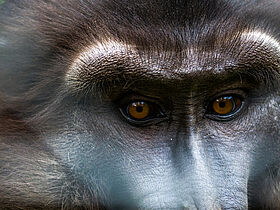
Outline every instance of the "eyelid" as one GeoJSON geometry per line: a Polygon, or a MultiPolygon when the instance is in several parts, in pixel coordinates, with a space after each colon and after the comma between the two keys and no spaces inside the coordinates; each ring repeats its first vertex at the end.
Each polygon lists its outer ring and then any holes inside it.
{"type": "Polygon", "coordinates": [[[244,88],[240,89],[241,88],[236,88],[234,89],[230,89],[218,92],[218,93],[213,94],[204,101],[204,106],[205,108],[208,107],[209,103],[213,101],[218,98],[226,96],[233,95],[241,96],[242,97],[240,98],[245,100],[248,96],[248,90],[244,88]]]}
{"type": "MultiPolygon", "coordinates": [[[[158,108],[156,113],[152,115],[147,117],[148,118],[138,120],[131,117],[129,115],[127,112],[127,108],[125,107],[120,107],[119,109],[122,115],[130,124],[138,126],[147,126],[149,125],[158,123],[167,119],[167,115],[158,108]]],[[[128,103],[127,106],[129,105],[128,103]]]]}
{"type": "Polygon", "coordinates": [[[212,97],[211,98],[206,104],[205,107],[206,113],[205,111],[205,116],[210,119],[216,121],[229,121],[234,119],[237,117],[238,117],[242,110],[244,110],[246,104],[247,106],[247,99],[246,101],[247,95],[248,94],[244,91],[240,89],[235,89],[233,90],[228,90],[218,94],[212,97]],[[219,98],[225,97],[227,96],[233,96],[238,97],[241,101],[241,103],[239,107],[235,110],[225,115],[221,115],[214,113],[211,106],[215,100],[219,98]]]}
{"type": "Polygon", "coordinates": [[[121,98],[118,103],[119,108],[120,112],[122,115],[130,124],[138,126],[147,126],[151,124],[155,124],[165,120],[169,118],[164,107],[159,103],[157,99],[155,99],[139,95],[134,94],[130,94],[126,96],[121,98]],[[127,112],[127,108],[131,103],[135,103],[136,102],[144,102],[150,104],[155,107],[155,112],[150,114],[151,115],[144,119],[139,120],[131,118],[127,112]]]}
{"type": "Polygon", "coordinates": [[[135,92],[127,92],[129,93],[125,93],[118,97],[118,99],[114,102],[119,106],[117,107],[122,107],[127,104],[139,101],[141,101],[155,104],[156,105],[161,108],[162,111],[165,112],[166,112],[166,110],[164,106],[161,104],[166,104],[162,102],[160,98],[157,98],[146,96],[143,95],[135,92]]]}

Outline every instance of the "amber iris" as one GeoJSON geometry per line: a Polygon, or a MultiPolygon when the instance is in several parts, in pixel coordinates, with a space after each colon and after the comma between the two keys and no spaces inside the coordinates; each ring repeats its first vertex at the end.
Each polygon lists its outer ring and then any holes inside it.
{"type": "Polygon", "coordinates": [[[236,110],[241,106],[241,101],[238,97],[230,96],[225,96],[217,99],[213,102],[213,110],[216,114],[221,115],[227,115],[236,110]]]}
{"type": "Polygon", "coordinates": [[[130,104],[129,103],[128,109],[128,113],[130,116],[131,117],[135,119],[140,120],[144,119],[149,116],[150,111],[150,107],[148,103],[144,102],[134,102],[130,104]]]}

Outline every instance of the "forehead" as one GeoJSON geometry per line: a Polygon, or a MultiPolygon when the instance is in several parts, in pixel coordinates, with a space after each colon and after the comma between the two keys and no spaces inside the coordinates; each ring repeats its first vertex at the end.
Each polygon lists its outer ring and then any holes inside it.
{"type": "Polygon", "coordinates": [[[73,85],[82,81],[89,81],[88,78],[102,79],[120,74],[131,74],[152,77],[177,79],[198,71],[217,73],[224,71],[228,67],[235,67],[241,64],[246,67],[251,67],[257,62],[272,64],[275,60],[279,60],[279,41],[272,25],[274,19],[268,19],[271,25],[257,23],[258,14],[250,13],[247,7],[243,10],[234,8],[233,4],[229,4],[222,1],[188,1],[158,1],[142,2],[134,1],[129,8],[126,0],[120,7],[113,6],[115,1],[111,1],[103,7],[110,8],[110,12],[106,14],[111,20],[103,20],[104,25],[100,26],[104,31],[98,39],[92,39],[75,55],[75,59],[67,73],[66,80],[73,85]],[[192,10],[189,5],[193,5],[192,10]],[[245,18],[250,16],[250,20],[245,18]]]}
{"type": "Polygon", "coordinates": [[[224,0],[220,1],[214,0],[181,0],[177,1],[173,0],[161,1],[124,1],[117,3],[119,1],[102,1],[102,5],[104,13],[103,21],[97,21],[101,26],[101,42],[105,39],[112,39],[131,46],[136,46],[139,51],[154,52],[181,52],[187,49],[212,52],[223,49],[240,44],[242,33],[246,31],[261,31],[277,39],[280,21],[280,16],[275,8],[280,8],[280,4],[273,0],[261,1],[240,1],[236,0],[228,1],[224,0]]]}
{"type": "Polygon", "coordinates": [[[58,48],[65,52],[61,48],[65,45],[69,46],[74,52],[83,51],[90,46],[95,44],[107,42],[111,40],[131,46],[136,46],[139,51],[148,52],[183,52],[187,49],[192,50],[203,48],[199,51],[214,51],[217,49],[222,49],[224,44],[227,46],[236,44],[244,30],[252,30],[263,29],[269,34],[277,38],[280,34],[278,30],[280,23],[279,3],[269,0],[254,1],[246,0],[133,0],[116,0],[112,1],[106,0],[92,0],[87,2],[79,0],[68,0],[70,1],[48,2],[49,6],[40,6],[37,10],[41,12],[34,15],[31,10],[26,9],[24,16],[34,18],[34,22],[39,21],[38,25],[31,24],[28,28],[37,32],[39,30],[43,36],[58,48]],[[52,21],[48,19],[50,12],[53,16],[52,21]],[[66,38],[61,40],[61,36],[66,38]]]}
{"type": "Polygon", "coordinates": [[[101,14],[104,21],[99,21],[106,26],[118,25],[113,28],[106,28],[114,32],[120,32],[124,35],[132,35],[137,34],[140,38],[142,34],[145,38],[149,34],[153,35],[158,34],[167,37],[168,35],[179,36],[183,32],[184,35],[188,34],[188,36],[181,36],[184,38],[195,39],[200,37],[200,34],[204,34],[213,29],[230,28],[238,24],[249,25],[253,28],[255,24],[261,24],[265,19],[272,24],[276,19],[280,20],[278,9],[279,9],[280,3],[272,0],[251,1],[241,0],[182,0],[151,0],[153,1],[148,0],[140,1],[141,0],[130,1],[124,0],[126,1],[102,1],[102,10],[101,14]],[[270,18],[272,14],[274,18],[270,18]]]}

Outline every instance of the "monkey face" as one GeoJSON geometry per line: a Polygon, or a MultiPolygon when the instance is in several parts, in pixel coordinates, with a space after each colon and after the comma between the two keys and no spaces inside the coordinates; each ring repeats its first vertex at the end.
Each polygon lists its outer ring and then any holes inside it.
{"type": "Polygon", "coordinates": [[[278,118],[280,112],[279,81],[280,46],[279,41],[279,3],[272,0],[265,2],[233,1],[107,1],[31,1],[8,1],[1,6],[0,21],[0,206],[6,209],[103,209],[186,209],[267,209],[280,208],[279,195],[279,136],[280,132],[278,118]]]}

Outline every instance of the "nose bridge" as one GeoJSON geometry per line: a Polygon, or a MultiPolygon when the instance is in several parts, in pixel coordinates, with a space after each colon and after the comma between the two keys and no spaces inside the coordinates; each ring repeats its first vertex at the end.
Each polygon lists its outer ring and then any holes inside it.
{"type": "Polygon", "coordinates": [[[193,169],[192,176],[191,190],[193,200],[195,204],[198,209],[218,209],[220,208],[218,200],[219,196],[214,181],[211,177],[212,177],[211,171],[209,166],[210,162],[207,157],[207,155],[204,149],[202,139],[199,132],[194,130],[192,126],[190,126],[189,142],[190,150],[190,154],[192,161],[192,171],[193,169]]]}
{"type": "MultiPolygon", "coordinates": [[[[203,136],[198,129],[194,129],[190,126],[190,132],[187,138],[181,139],[181,141],[188,141],[188,150],[180,150],[181,153],[185,153],[178,156],[180,159],[181,174],[182,180],[179,181],[181,191],[179,196],[181,196],[182,200],[186,200],[184,207],[193,206],[198,209],[226,209],[230,208],[235,209],[247,209],[247,179],[245,174],[243,177],[242,173],[247,173],[246,171],[240,172],[245,167],[235,164],[231,164],[230,158],[226,157],[217,160],[217,154],[222,153],[220,148],[208,148],[207,143],[204,142],[203,136]],[[186,191],[190,196],[191,200],[185,196],[186,191]],[[187,157],[188,164],[183,164],[187,157]]],[[[237,156],[236,159],[240,159],[237,156]]]]}
{"type": "MultiPolygon", "coordinates": [[[[210,208],[217,201],[218,195],[215,185],[213,182],[209,165],[210,161],[209,161],[207,153],[204,149],[203,139],[200,132],[199,128],[196,124],[195,112],[194,107],[191,105],[189,107],[188,125],[189,135],[189,148],[190,156],[192,160],[192,165],[194,181],[192,188],[193,199],[196,205],[202,209],[206,208],[210,208]]],[[[190,100],[192,100],[192,91],[191,96],[190,100]]],[[[219,208],[217,205],[215,209],[219,208]]],[[[191,102],[188,104],[192,104],[191,102]]]]}
{"type": "MultiPolygon", "coordinates": [[[[182,154],[177,154],[183,170],[181,169],[183,179],[183,183],[189,183],[184,186],[186,186],[194,204],[197,209],[222,209],[229,208],[246,209],[248,204],[247,197],[247,178],[248,168],[246,167],[246,163],[241,163],[243,157],[236,157],[235,152],[229,152],[230,146],[224,151],[225,147],[208,142],[204,135],[204,133],[198,125],[194,108],[189,102],[187,117],[185,116],[186,122],[183,133],[187,134],[187,136],[177,136],[179,147],[185,147],[183,148],[178,148],[177,152],[182,154]],[[189,164],[183,164],[186,160],[189,164]],[[188,175],[184,175],[185,172],[188,175]]],[[[186,206],[190,205],[189,202],[186,206]]]]}
{"type": "Polygon", "coordinates": [[[178,172],[180,179],[178,183],[179,192],[178,196],[184,201],[183,206],[187,207],[193,206],[198,209],[218,209],[220,208],[218,200],[219,195],[216,188],[215,183],[212,178],[211,162],[208,158],[207,150],[205,148],[205,144],[203,141],[203,136],[200,131],[196,121],[197,121],[194,107],[192,99],[192,93],[190,92],[186,102],[179,106],[184,107],[184,114],[179,116],[181,122],[177,128],[176,141],[176,146],[174,151],[173,149],[174,165],[178,172]],[[189,197],[186,196],[187,193],[189,197]]]}

